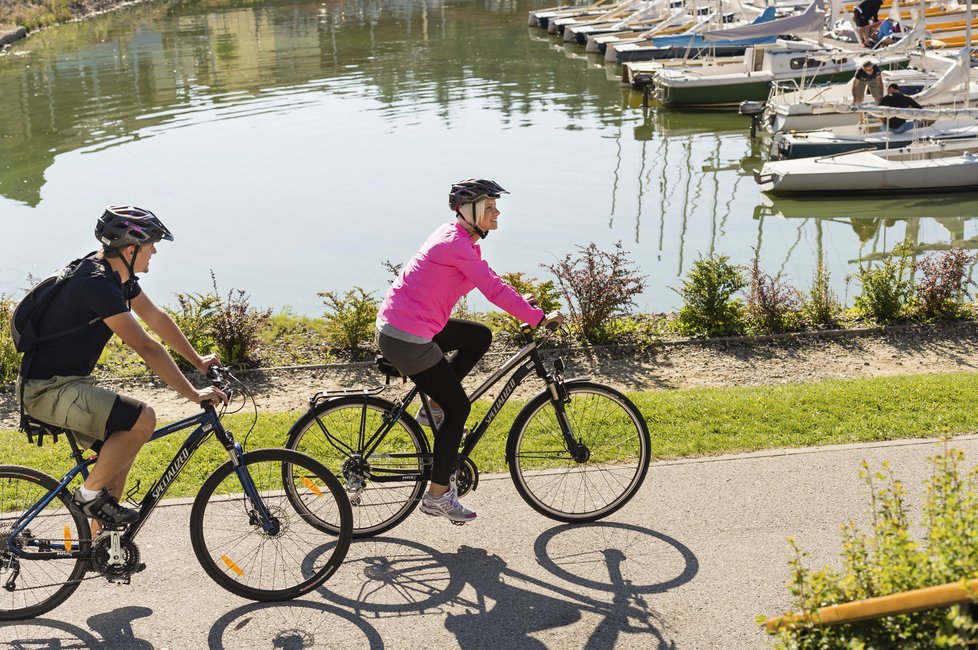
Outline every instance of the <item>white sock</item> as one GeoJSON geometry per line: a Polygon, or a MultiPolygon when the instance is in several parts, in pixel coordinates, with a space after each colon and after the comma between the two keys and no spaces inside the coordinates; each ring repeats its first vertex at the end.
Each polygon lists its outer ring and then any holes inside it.
{"type": "Polygon", "coordinates": [[[94,500],[101,490],[91,490],[82,485],[78,490],[80,498],[84,502],[88,502],[94,500]]]}

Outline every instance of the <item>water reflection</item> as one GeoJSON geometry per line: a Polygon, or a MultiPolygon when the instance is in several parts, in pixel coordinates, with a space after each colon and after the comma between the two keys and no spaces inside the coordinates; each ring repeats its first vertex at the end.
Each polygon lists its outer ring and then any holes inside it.
{"type": "Polygon", "coordinates": [[[978,196],[945,196],[887,200],[801,201],[770,199],[760,194],[749,172],[763,160],[763,148],[747,138],[748,119],[729,113],[682,113],[654,106],[643,110],[641,95],[608,79],[615,70],[575,46],[526,27],[525,10],[547,0],[345,0],[341,1],[159,0],[37,34],[0,57],[0,294],[19,291],[29,271],[38,276],[91,247],[89,223],[105,203],[131,200],[155,209],[177,234],[178,242],[160,252],[161,273],[147,279],[162,302],[177,291],[207,291],[212,268],[223,286],[247,288],[256,304],[318,313],[317,291],[362,287],[379,292],[389,279],[381,263],[406,259],[438,220],[449,218],[443,199],[446,183],[468,174],[495,177],[514,193],[502,205],[505,224],[483,248],[495,268],[545,276],[540,267],[592,240],[603,248],[620,239],[653,281],[641,307],[666,310],[677,306],[674,288],[697,256],[718,252],[746,264],[758,249],[764,265],[802,286],[809,281],[819,254],[824,251],[836,278],[844,278],[872,241],[884,252],[920,220],[920,242],[937,245],[974,241],[978,196]],[[268,271],[288,260],[289,283],[268,271]],[[43,228],[45,247],[25,246],[43,228]],[[960,223],[956,229],[938,224],[947,219],[960,223]]]}

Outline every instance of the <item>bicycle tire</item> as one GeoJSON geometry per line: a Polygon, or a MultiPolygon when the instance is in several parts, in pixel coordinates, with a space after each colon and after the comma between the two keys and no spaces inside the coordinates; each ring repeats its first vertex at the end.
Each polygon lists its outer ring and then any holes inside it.
{"type": "Polygon", "coordinates": [[[547,390],[534,398],[520,411],[509,434],[506,457],[515,486],[521,497],[538,512],[552,519],[567,522],[588,522],[606,517],[624,506],[637,492],[643,483],[651,458],[650,436],[643,415],[628,398],[610,387],[587,381],[569,381],[564,386],[568,400],[562,406],[576,438],[589,448],[590,455],[583,463],[573,459],[565,443],[551,394],[547,390]]]}
{"type": "MultiPolygon", "coordinates": [[[[351,395],[328,400],[318,404],[305,413],[290,429],[285,447],[305,453],[322,463],[339,478],[350,495],[354,513],[353,536],[358,538],[378,535],[400,524],[417,507],[428,480],[379,483],[364,476],[363,465],[356,469],[357,458],[329,442],[326,431],[356,453],[362,452],[361,430],[367,438],[380,428],[385,416],[396,408],[389,400],[370,395],[351,395]],[[362,488],[354,487],[358,478],[365,480],[362,488]]],[[[424,432],[414,419],[405,413],[397,421],[366,462],[366,472],[424,472],[429,448],[424,432]]],[[[335,522],[319,520],[323,529],[335,533],[335,522]]]]}
{"type": "MultiPolygon", "coordinates": [[[[55,559],[32,559],[18,558],[6,548],[11,527],[25,511],[58,487],[58,481],[46,474],[30,468],[4,465],[0,467],[0,551],[0,586],[5,586],[0,591],[0,620],[17,620],[37,617],[53,609],[62,603],[77,589],[89,566],[88,561],[81,556],[55,559]],[[12,590],[5,587],[13,577],[12,590]],[[13,572],[15,564],[19,574],[14,578],[13,572]]],[[[40,545],[30,550],[40,550],[50,541],[56,547],[76,546],[82,550],[90,549],[91,539],[90,524],[86,518],[69,510],[71,495],[63,488],[50,503],[34,517],[28,526],[13,543],[20,545],[40,545]]]]}
{"type": "Polygon", "coordinates": [[[230,461],[217,468],[204,483],[193,504],[190,521],[191,542],[199,562],[209,576],[225,589],[241,597],[261,601],[289,600],[309,592],[321,585],[338,569],[349,548],[352,529],[352,514],[348,500],[339,482],[322,464],[293,450],[277,449],[260,449],[242,454],[241,464],[248,472],[264,504],[276,519],[280,529],[271,533],[264,531],[251,501],[246,495],[230,461]],[[310,522],[307,512],[336,511],[331,517],[340,523],[337,535],[328,535],[310,522]],[[294,498],[303,498],[305,513],[294,508],[294,498]],[[291,494],[287,494],[285,483],[292,485],[291,494]]]}

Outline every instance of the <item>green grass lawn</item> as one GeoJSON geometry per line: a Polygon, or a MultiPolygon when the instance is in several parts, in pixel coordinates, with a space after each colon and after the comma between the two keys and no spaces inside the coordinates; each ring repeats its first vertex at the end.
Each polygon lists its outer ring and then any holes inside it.
{"type": "MultiPolygon", "coordinates": [[[[632,393],[628,395],[644,414],[652,436],[653,455],[657,459],[700,456],[731,452],[934,436],[978,431],[978,410],[975,406],[978,389],[978,373],[951,373],[829,381],[779,386],[689,389],[632,393]]],[[[0,451],[5,463],[32,466],[56,476],[70,468],[66,442],[39,447],[27,444],[24,434],[9,432],[0,441],[0,451]]],[[[504,408],[473,456],[481,472],[506,471],[504,456],[506,435],[521,405],[513,401],[504,408]]],[[[226,460],[226,451],[213,440],[208,440],[185,467],[167,496],[193,496],[210,471],[226,460]]],[[[172,457],[184,438],[177,434],[147,446],[136,461],[129,483],[141,478],[141,497],[172,457]]],[[[301,412],[259,414],[257,425],[247,440],[247,449],[283,445],[291,425],[301,412]]],[[[240,441],[249,428],[254,415],[238,414],[225,417],[224,422],[240,441]]],[[[470,422],[486,412],[488,404],[476,404],[470,422]]]]}

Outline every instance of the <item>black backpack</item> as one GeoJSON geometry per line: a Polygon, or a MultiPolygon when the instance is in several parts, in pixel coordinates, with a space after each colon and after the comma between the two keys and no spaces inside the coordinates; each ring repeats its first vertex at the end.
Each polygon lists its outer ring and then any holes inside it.
{"type": "Polygon", "coordinates": [[[54,298],[71,278],[82,276],[90,277],[104,273],[100,263],[87,256],[73,261],[60,270],[44,279],[31,288],[13,310],[10,323],[11,334],[16,350],[25,355],[25,359],[31,354],[38,343],[66,336],[83,330],[102,320],[97,318],[78,326],[40,336],[37,331],[41,320],[54,298]]]}
{"type": "Polygon", "coordinates": [[[99,316],[79,326],[42,335],[38,333],[39,325],[45,313],[55,297],[73,277],[92,277],[106,273],[100,263],[90,255],[74,260],[63,268],[38,283],[30,289],[13,310],[10,322],[11,334],[16,350],[23,354],[20,367],[20,388],[19,392],[20,412],[20,429],[26,433],[31,441],[37,436],[37,444],[41,446],[44,433],[51,433],[56,441],[58,436],[27,416],[23,407],[24,386],[37,344],[79,332],[94,325],[102,320],[99,316]]]}

